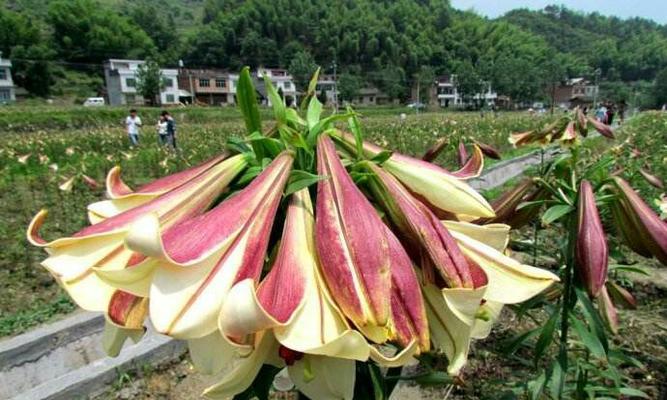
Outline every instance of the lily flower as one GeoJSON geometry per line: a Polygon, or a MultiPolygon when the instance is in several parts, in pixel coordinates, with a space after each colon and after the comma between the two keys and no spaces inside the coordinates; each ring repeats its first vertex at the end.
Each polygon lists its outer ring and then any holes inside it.
{"type": "Polygon", "coordinates": [[[465,145],[463,141],[460,141],[458,145],[457,154],[457,159],[459,167],[463,167],[466,163],[469,157],[465,145]]]}
{"type": "Polygon", "coordinates": [[[626,289],[618,284],[612,281],[607,281],[605,285],[608,292],[610,296],[614,301],[616,303],[620,304],[623,308],[630,309],[637,309],[637,302],[633,295],[626,289]]]}
{"type": "Polygon", "coordinates": [[[422,161],[432,162],[441,153],[444,148],[448,143],[448,139],[445,137],[441,137],[426,151],[422,157],[422,161]]]}
{"type": "Polygon", "coordinates": [[[640,168],[639,171],[642,176],[647,182],[656,188],[660,189],[664,189],[664,185],[661,179],[655,175],[643,168],[640,168]]]}
{"type": "Polygon", "coordinates": [[[484,155],[490,158],[494,159],[499,160],[502,158],[499,151],[495,148],[494,147],[484,143],[478,142],[480,141],[474,141],[475,145],[479,147],[484,155]]]}
{"type": "Polygon", "coordinates": [[[491,218],[481,218],[474,221],[477,224],[481,224],[500,223],[509,225],[514,229],[520,228],[533,220],[540,210],[540,206],[527,206],[517,210],[520,204],[541,199],[546,193],[544,189],[536,187],[535,181],[531,178],[526,178],[514,187],[501,194],[497,199],[490,203],[495,212],[496,216],[491,218]]]}
{"type": "Polygon", "coordinates": [[[187,182],[218,164],[228,157],[226,152],[203,163],[185,170],[161,178],[140,187],[135,192],[121,179],[121,166],[116,166],[109,171],[106,178],[106,190],[109,200],[101,201],[88,205],[88,216],[91,223],[96,223],[130,209],[146,203],[167,192],[187,182]]]}
{"type": "Polygon", "coordinates": [[[618,313],[606,288],[603,286],[600,291],[600,296],[596,299],[600,313],[603,319],[612,333],[616,334],[618,333],[619,323],[618,313]]]}
{"type": "MultiPolygon", "coordinates": [[[[217,319],[224,300],[234,284],[247,279],[258,280],[264,262],[272,224],[293,162],[293,155],[284,151],[256,178],[244,189],[225,200],[210,211],[165,228],[155,216],[149,214],[133,225],[125,240],[129,248],[149,257],[148,263],[153,275],[148,287],[144,288],[150,297],[149,312],[152,323],[158,332],[178,338],[197,339],[213,334],[217,329],[217,319]]],[[[127,289],[120,283],[117,288],[127,289]]]]}
{"type": "Polygon", "coordinates": [[[353,182],[337,155],[332,140],[323,134],[318,140],[317,149],[317,164],[318,174],[327,178],[318,182],[317,197],[316,244],[324,278],[334,298],[343,312],[364,334],[377,343],[384,343],[388,336],[387,326],[390,315],[390,298],[391,282],[390,261],[388,253],[388,243],[382,222],[376,211],[353,182]]]}
{"type": "Polygon", "coordinates": [[[136,270],[128,267],[135,264],[142,259],[124,246],[124,240],[128,233],[132,224],[146,215],[153,215],[169,227],[178,221],[204,212],[239,172],[245,168],[246,162],[243,156],[239,155],[229,159],[183,185],[142,205],[116,215],[94,225],[89,226],[71,236],[48,242],[39,235],[39,230],[48,214],[46,210],[40,211],[32,220],[27,232],[28,240],[34,245],[44,248],[50,256],[41,263],[58,281],[80,307],[90,311],[107,311],[108,305],[115,288],[103,280],[101,276],[111,279],[114,275],[124,270],[136,270]]]}
{"type": "Polygon", "coordinates": [[[411,195],[408,191],[396,178],[373,163],[367,162],[363,165],[374,175],[369,181],[369,186],[375,197],[380,203],[395,226],[416,249],[413,258],[418,259],[426,259],[422,266],[429,280],[433,281],[431,274],[431,268],[435,269],[448,287],[473,287],[472,278],[468,264],[449,233],[434,214],[422,203],[411,195]]]}
{"type": "Polygon", "coordinates": [[[589,295],[593,298],[597,297],[607,278],[608,256],[608,251],[606,238],[602,224],[595,202],[596,201],[592,187],[588,181],[582,179],[579,190],[578,215],[578,228],[576,248],[577,270],[582,281],[589,295]]]}
{"type": "Polygon", "coordinates": [[[610,126],[603,123],[594,118],[589,116],[588,118],[588,122],[592,124],[595,130],[603,136],[604,136],[613,140],[614,136],[613,130],[610,126]]]}
{"type": "Polygon", "coordinates": [[[612,207],[613,214],[620,231],[629,246],[636,252],[645,256],[654,256],[662,263],[667,265],[667,225],[639,196],[626,181],[619,177],[614,177],[615,189],[619,196],[618,200],[612,207]]]}
{"type": "MultiPolygon", "coordinates": [[[[455,214],[462,214],[477,217],[490,217],[494,216],[493,210],[486,200],[476,191],[458,177],[456,172],[451,173],[433,164],[394,152],[389,159],[382,164],[383,169],[392,174],[413,193],[429,206],[442,211],[455,214]]],[[[354,152],[354,137],[350,134],[339,132],[336,137],[341,143],[354,152]]],[[[364,141],[363,150],[366,156],[372,157],[381,153],[384,149],[364,141]]],[[[467,179],[475,175],[464,174],[467,179]]],[[[461,170],[468,171],[465,165],[461,170]]]]}

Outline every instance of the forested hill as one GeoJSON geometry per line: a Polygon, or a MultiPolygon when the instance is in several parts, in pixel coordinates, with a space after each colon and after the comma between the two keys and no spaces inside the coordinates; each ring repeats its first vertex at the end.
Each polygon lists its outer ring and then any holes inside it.
{"type": "Polygon", "coordinates": [[[658,71],[666,66],[667,54],[667,27],[645,19],[635,18],[625,20],[614,17],[606,17],[599,14],[581,14],[562,7],[551,6],[539,11],[531,11],[522,9],[509,12],[501,19],[518,26],[544,39],[560,52],[573,55],[585,61],[585,64],[593,68],[600,68],[603,76],[611,80],[619,80],[629,81],[653,79],[658,71]]]}
{"type": "Polygon", "coordinates": [[[29,0],[0,0],[0,51],[15,59],[17,81],[36,94],[49,93],[43,82],[68,76],[62,70],[77,70],[82,73],[99,74],[98,64],[111,57],[153,57],[162,64],[174,66],[181,59],[189,66],[204,66],[237,69],[244,65],[281,66],[290,69],[300,82],[307,71],[317,64],[329,71],[334,60],[344,81],[353,84],[369,80],[392,97],[405,99],[416,80],[429,82],[438,74],[458,73],[461,92],[474,92],[482,79],[490,81],[496,90],[517,100],[531,100],[539,97],[546,83],[576,75],[592,76],[594,70],[600,67],[603,79],[609,82],[652,81],[661,70],[667,68],[667,27],[642,19],[623,20],[591,14],[582,14],[552,6],[543,11],[513,11],[495,21],[452,9],[446,0],[29,0]]]}

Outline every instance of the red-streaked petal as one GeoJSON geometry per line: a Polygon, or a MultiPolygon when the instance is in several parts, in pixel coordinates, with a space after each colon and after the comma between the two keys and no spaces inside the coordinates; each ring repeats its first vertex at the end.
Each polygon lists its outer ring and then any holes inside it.
{"type": "Polygon", "coordinates": [[[480,175],[484,167],[484,157],[483,153],[481,149],[478,145],[473,145],[473,153],[471,157],[467,161],[460,169],[451,173],[454,176],[460,179],[469,179],[477,177],[480,175]]]}
{"type": "Polygon", "coordinates": [[[576,247],[577,271],[588,293],[592,297],[597,297],[607,278],[608,251],[605,233],[595,202],[596,201],[592,187],[588,181],[582,179],[579,191],[578,216],[578,229],[576,247]]]}
{"type": "Polygon", "coordinates": [[[316,243],[324,277],[334,298],[345,314],[349,318],[359,327],[369,326],[384,326],[389,319],[391,282],[387,240],[384,231],[384,226],[376,211],[356,186],[338,158],[333,143],[328,137],[323,135],[318,142],[318,173],[329,178],[319,182],[316,209],[316,243]]]}

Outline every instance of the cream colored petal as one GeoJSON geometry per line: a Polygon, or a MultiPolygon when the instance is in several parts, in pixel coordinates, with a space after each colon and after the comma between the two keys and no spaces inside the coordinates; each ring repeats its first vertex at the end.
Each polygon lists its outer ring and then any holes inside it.
{"type": "MultiPolygon", "coordinates": [[[[53,243],[49,250],[49,257],[42,262],[42,265],[59,278],[67,280],[74,279],[81,275],[89,273],[91,268],[106,260],[112,259],[114,254],[118,254],[123,251],[123,232],[114,233],[89,237],[77,238],[71,238],[65,242],[61,239],[53,243]]],[[[117,263],[122,263],[121,257],[118,258],[117,263]]],[[[109,267],[115,267],[115,264],[111,263],[109,267]]]]}
{"type": "Polygon", "coordinates": [[[140,194],[136,193],[125,197],[112,200],[106,200],[90,204],[87,208],[89,221],[93,224],[103,221],[103,220],[144,204],[156,198],[160,194],[140,194]]]}
{"type": "Polygon", "coordinates": [[[475,320],[471,336],[475,339],[484,339],[489,335],[493,326],[500,316],[503,307],[502,303],[490,301],[486,301],[480,308],[478,312],[478,316],[475,320]]]}
{"type": "Polygon", "coordinates": [[[457,232],[465,235],[473,239],[483,243],[501,252],[504,252],[510,240],[510,232],[511,228],[509,225],[496,223],[484,225],[473,224],[468,222],[450,221],[442,221],[442,222],[448,230],[457,232]]]}
{"type": "Polygon", "coordinates": [[[526,300],[538,294],[560,279],[557,276],[546,270],[524,265],[513,259],[486,245],[458,232],[451,231],[464,254],[480,266],[488,276],[488,289],[485,295],[485,299],[506,304],[515,304],[526,300]]]}
{"type": "Polygon", "coordinates": [[[278,343],[270,332],[258,334],[257,343],[255,350],[248,357],[239,359],[232,371],[225,375],[221,381],[205,390],[203,396],[209,399],[227,399],[246,390],[251,385],[265,361],[272,351],[278,353],[278,343]]]}
{"type": "Polygon", "coordinates": [[[457,375],[465,364],[467,360],[474,320],[481,300],[484,294],[485,288],[471,289],[440,289],[428,283],[423,289],[429,326],[433,343],[436,349],[443,351],[449,360],[448,373],[452,375],[457,375]]]}
{"type": "Polygon", "coordinates": [[[326,400],[351,400],[354,395],[354,389],[356,373],[355,361],[330,357],[309,355],[305,355],[303,359],[298,361],[293,365],[288,367],[289,376],[299,390],[311,399],[326,400]]]}
{"type": "Polygon", "coordinates": [[[375,346],[370,345],[370,358],[382,367],[390,368],[403,366],[407,364],[413,363],[417,360],[414,357],[415,353],[419,350],[419,343],[414,339],[407,347],[397,352],[392,356],[387,356],[375,346]]]}
{"type": "Polygon", "coordinates": [[[93,268],[93,270],[99,279],[113,287],[141,297],[149,297],[151,284],[155,270],[159,262],[159,260],[149,258],[138,264],[129,268],[117,269],[93,268]]]}
{"type": "Polygon", "coordinates": [[[211,334],[198,339],[192,339],[187,341],[191,360],[197,370],[205,374],[215,374],[221,371],[225,368],[235,355],[235,349],[231,347],[219,332],[216,331],[211,334]]]}
{"type": "Polygon", "coordinates": [[[101,280],[91,271],[91,272],[71,281],[57,280],[60,284],[67,292],[77,305],[87,311],[103,312],[107,311],[108,305],[112,295],[116,289],[101,280]]]}
{"type": "Polygon", "coordinates": [[[144,330],[126,329],[121,328],[107,321],[106,321],[103,333],[102,344],[104,350],[109,357],[116,357],[119,353],[128,337],[129,338],[136,343],[141,339],[144,333],[144,330]]]}

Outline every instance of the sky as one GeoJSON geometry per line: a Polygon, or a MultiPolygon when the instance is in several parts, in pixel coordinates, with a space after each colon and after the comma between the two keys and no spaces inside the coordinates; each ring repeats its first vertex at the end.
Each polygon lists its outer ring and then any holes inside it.
{"type": "Polygon", "coordinates": [[[494,18],[501,15],[510,10],[518,8],[541,9],[550,4],[560,4],[577,11],[592,12],[596,11],[604,15],[611,15],[623,18],[636,17],[642,17],[653,20],[661,24],[667,24],[667,0],[567,0],[563,1],[551,0],[450,0],[452,5],[456,8],[464,10],[474,9],[478,14],[494,18]]]}

